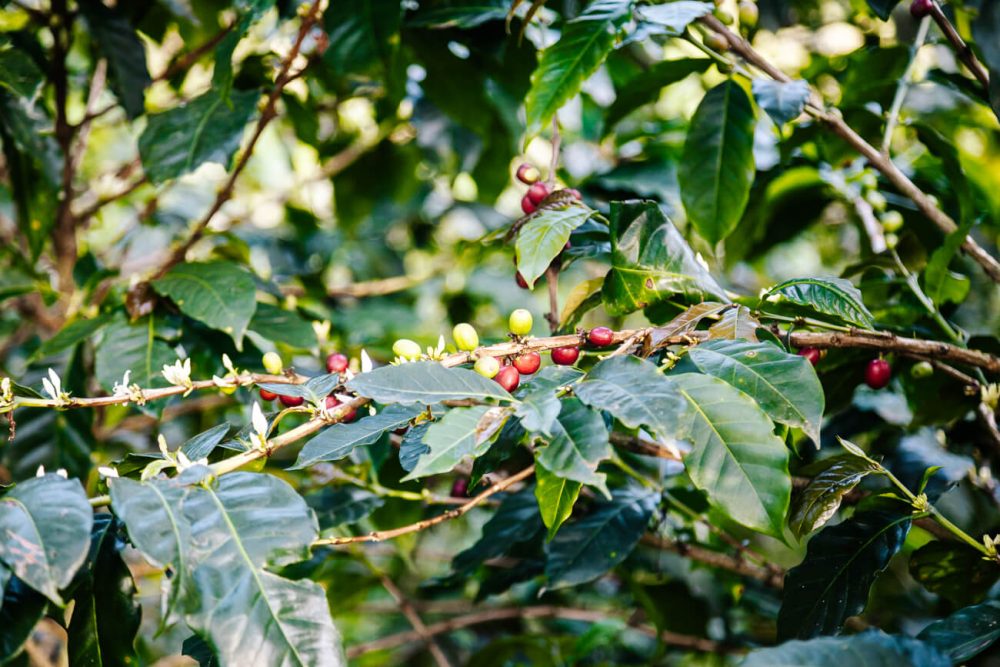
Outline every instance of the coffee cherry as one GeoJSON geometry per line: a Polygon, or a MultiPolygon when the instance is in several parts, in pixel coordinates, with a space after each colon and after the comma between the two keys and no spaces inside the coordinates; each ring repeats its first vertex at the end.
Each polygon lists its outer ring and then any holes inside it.
{"type": "Polygon", "coordinates": [[[287,407],[296,407],[301,406],[304,402],[304,398],[299,396],[280,395],[279,398],[280,402],[287,407]]]}
{"type": "Polygon", "coordinates": [[[558,365],[570,366],[575,364],[580,354],[580,349],[576,346],[566,346],[564,347],[556,348],[551,351],[551,357],[553,362],[558,365]]]}
{"type": "Polygon", "coordinates": [[[516,309],[510,314],[508,323],[510,332],[518,336],[523,336],[530,333],[533,325],[533,318],[531,312],[525,309],[516,309]]]}
{"type": "Polygon", "coordinates": [[[474,365],[474,370],[482,376],[491,379],[495,377],[500,370],[500,365],[498,360],[493,357],[486,356],[478,359],[474,365]]]}
{"type": "Polygon", "coordinates": [[[726,25],[732,25],[735,20],[731,14],[724,10],[720,9],[715,9],[714,14],[719,21],[726,25]]]}
{"type": "Polygon", "coordinates": [[[910,6],[910,12],[913,17],[917,19],[921,19],[929,15],[932,11],[934,7],[934,0],[913,0],[910,6]]]}
{"type": "Polygon", "coordinates": [[[523,289],[530,289],[530,288],[527,282],[519,271],[517,271],[515,276],[515,280],[518,286],[523,289]]]}
{"type": "Polygon", "coordinates": [[[898,211],[894,210],[886,211],[881,218],[881,224],[884,231],[888,233],[893,233],[899,231],[904,224],[904,219],[902,214],[898,211]]]}
{"type": "Polygon", "coordinates": [[[865,381],[868,386],[876,390],[881,389],[887,386],[891,379],[891,367],[889,363],[883,359],[872,359],[865,368],[865,381]]]}
{"type": "Polygon", "coordinates": [[[518,168],[516,174],[517,179],[523,183],[529,185],[536,183],[540,178],[540,173],[538,169],[531,165],[523,162],[518,168]]]}
{"type": "Polygon", "coordinates": [[[599,347],[605,347],[611,344],[613,339],[613,331],[607,327],[598,327],[591,330],[588,335],[588,340],[590,344],[599,347]]]}
{"type": "Polygon", "coordinates": [[[521,201],[521,206],[522,210],[526,215],[534,213],[537,209],[535,203],[531,201],[530,197],[526,193],[521,201]]]}
{"type": "Polygon", "coordinates": [[[422,353],[420,346],[414,341],[407,339],[399,339],[393,344],[392,351],[398,357],[408,360],[414,360],[419,359],[422,353]]]}
{"type": "Polygon", "coordinates": [[[269,402],[274,400],[278,398],[278,394],[269,391],[265,389],[261,388],[259,391],[260,397],[263,400],[269,402]]]}
{"type": "Polygon", "coordinates": [[[820,350],[814,347],[805,347],[798,350],[797,354],[805,358],[814,366],[818,364],[821,358],[821,354],[820,350]]]}
{"type": "Polygon", "coordinates": [[[574,188],[571,188],[567,190],[567,191],[571,196],[578,200],[582,200],[582,195],[579,190],[578,190],[574,188]]]}
{"type": "Polygon", "coordinates": [[[463,477],[460,477],[455,480],[452,486],[450,494],[453,497],[463,498],[467,496],[469,480],[463,477]]]}
{"type": "MultiPolygon", "coordinates": [[[[325,407],[327,411],[332,411],[343,403],[333,395],[331,395],[326,397],[325,402],[325,407]]],[[[357,416],[357,409],[352,407],[342,416],[340,421],[346,423],[353,422],[357,416]]]]}
{"type": "Polygon", "coordinates": [[[915,379],[924,379],[934,375],[934,367],[929,361],[920,361],[912,366],[910,370],[911,377],[915,379]]]}
{"type": "Polygon", "coordinates": [[[512,366],[503,366],[493,379],[508,392],[512,392],[519,386],[520,375],[516,367],[512,366]]]}
{"type": "Polygon", "coordinates": [[[537,206],[550,194],[549,187],[543,182],[537,182],[530,187],[527,192],[526,195],[531,202],[537,206]]]}
{"type": "Polygon", "coordinates": [[[326,359],[326,368],[329,373],[342,373],[348,368],[349,362],[348,358],[344,354],[338,353],[331,353],[326,359]]]}
{"type": "Polygon", "coordinates": [[[738,5],[740,25],[747,28],[752,28],[756,26],[759,18],[759,11],[756,3],[745,0],[738,5]]]}
{"type": "Polygon", "coordinates": [[[235,393],[238,388],[238,385],[228,385],[219,387],[220,392],[225,395],[231,395],[235,393]]]}
{"type": "Polygon", "coordinates": [[[459,350],[468,351],[476,349],[479,345],[479,339],[476,329],[471,325],[467,323],[461,323],[454,326],[452,333],[455,342],[459,350]]]}
{"type": "Polygon", "coordinates": [[[280,374],[283,369],[283,361],[277,353],[272,351],[264,354],[262,359],[263,365],[266,371],[271,374],[280,374]]]}
{"type": "Polygon", "coordinates": [[[730,49],[730,45],[727,39],[720,35],[714,32],[709,32],[703,39],[705,46],[717,52],[722,53],[726,52],[730,49]]]}
{"type": "Polygon", "coordinates": [[[541,363],[541,358],[538,352],[527,352],[515,358],[513,364],[520,374],[525,375],[531,375],[539,370],[541,363]]]}

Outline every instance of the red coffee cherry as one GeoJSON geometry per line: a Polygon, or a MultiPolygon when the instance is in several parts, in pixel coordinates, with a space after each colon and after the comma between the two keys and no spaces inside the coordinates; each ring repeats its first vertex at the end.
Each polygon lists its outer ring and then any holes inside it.
{"type": "Polygon", "coordinates": [[[516,172],[516,177],[523,183],[529,185],[533,184],[539,180],[541,175],[538,169],[531,165],[523,162],[518,168],[516,172]]]}
{"type": "Polygon", "coordinates": [[[520,375],[517,369],[513,366],[504,366],[493,379],[508,392],[512,392],[518,387],[520,379],[520,375]]]}
{"type": "Polygon", "coordinates": [[[525,375],[531,375],[538,371],[541,363],[541,358],[538,352],[527,352],[515,358],[513,364],[520,374],[525,375]]]}
{"type": "Polygon", "coordinates": [[[294,396],[281,395],[278,397],[280,402],[287,407],[296,407],[301,406],[304,402],[304,397],[294,396]]]}
{"type": "Polygon", "coordinates": [[[797,354],[805,358],[814,366],[818,364],[821,358],[821,354],[820,350],[814,347],[805,347],[798,350],[797,354]]]}
{"type": "Polygon", "coordinates": [[[579,357],[580,351],[577,346],[566,346],[564,347],[556,348],[551,351],[551,357],[553,362],[558,365],[570,366],[576,363],[576,362],[579,357]]]}
{"type": "Polygon", "coordinates": [[[523,289],[530,289],[529,285],[520,272],[518,271],[515,276],[515,279],[518,286],[523,289]]]}
{"type": "Polygon", "coordinates": [[[269,391],[265,389],[261,388],[259,391],[261,399],[269,402],[274,400],[278,398],[278,394],[269,391]]]}
{"type": "Polygon", "coordinates": [[[469,480],[466,478],[462,477],[455,480],[452,486],[450,495],[453,497],[463,498],[467,496],[469,480]]]}
{"type": "Polygon", "coordinates": [[[526,214],[531,214],[537,210],[535,203],[530,199],[529,195],[526,194],[521,201],[521,205],[522,211],[526,214]]]}
{"type": "Polygon", "coordinates": [[[549,187],[543,182],[538,182],[531,186],[527,191],[526,195],[531,202],[536,205],[540,204],[550,193],[549,187]]]}
{"type": "Polygon", "coordinates": [[[338,353],[331,353],[326,359],[326,366],[328,373],[343,373],[348,368],[349,360],[344,354],[338,353]]]}
{"type": "Polygon", "coordinates": [[[913,17],[917,19],[921,19],[929,15],[932,11],[934,7],[934,0],[913,0],[910,6],[910,12],[913,17]]]}
{"type": "Polygon", "coordinates": [[[611,344],[613,339],[613,331],[607,327],[598,327],[591,330],[588,335],[588,340],[590,344],[599,347],[605,347],[611,344]]]}
{"type": "MultiPolygon", "coordinates": [[[[328,411],[332,411],[343,403],[332,394],[325,399],[325,406],[328,411]]],[[[341,417],[341,421],[346,423],[355,421],[357,414],[357,409],[352,407],[341,417]]]]}
{"type": "Polygon", "coordinates": [[[886,387],[890,382],[892,373],[890,364],[885,359],[873,359],[867,365],[865,371],[865,382],[870,387],[877,390],[886,387]]]}

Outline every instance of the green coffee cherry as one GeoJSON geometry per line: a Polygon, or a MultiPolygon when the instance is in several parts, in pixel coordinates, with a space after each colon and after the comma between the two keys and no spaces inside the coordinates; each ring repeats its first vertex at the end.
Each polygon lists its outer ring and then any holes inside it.
{"type": "Polygon", "coordinates": [[[476,349],[479,345],[479,339],[476,329],[471,325],[467,323],[461,323],[454,326],[452,333],[455,342],[459,350],[466,351],[470,351],[476,349]]]}
{"type": "Polygon", "coordinates": [[[727,52],[730,48],[730,45],[727,39],[720,35],[714,32],[710,32],[705,35],[703,41],[706,46],[716,52],[721,53],[727,52]]]}
{"type": "Polygon", "coordinates": [[[929,361],[920,361],[912,366],[910,370],[911,377],[915,379],[924,379],[934,375],[934,367],[929,361]]]}
{"type": "Polygon", "coordinates": [[[414,341],[407,339],[399,339],[393,344],[392,351],[397,357],[408,360],[415,360],[420,358],[422,351],[419,345],[414,341]]]}
{"type": "Polygon", "coordinates": [[[714,14],[723,24],[728,25],[732,25],[735,20],[733,16],[728,12],[724,10],[720,9],[715,9],[714,14]]]}
{"type": "Polygon", "coordinates": [[[284,367],[282,358],[275,352],[271,351],[264,354],[262,360],[264,368],[268,373],[277,375],[281,373],[284,367]]]}
{"type": "Polygon", "coordinates": [[[488,357],[482,357],[475,362],[474,369],[477,373],[486,378],[491,379],[496,376],[500,369],[500,363],[496,358],[487,356],[488,357]]]}
{"type": "Polygon", "coordinates": [[[527,309],[517,309],[510,314],[508,323],[510,332],[518,336],[522,336],[527,335],[531,332],[533,324],[533,316],[527,309]]]}
{"type": "Polygon", "coordinates": [[[881,224],[885,232],[892,233],[899,231],[904,224],[904,219],[902,214],[896,210],[889,210],[884,213],[881,218],[881,224]]]}
{"type": "Polygon", "coordinates": [[[756,26],[759,18],[759,11],[757,6],[754,2],[745,1],[738,3],[740,25],[747,28],[752,28],[756,26]]]}

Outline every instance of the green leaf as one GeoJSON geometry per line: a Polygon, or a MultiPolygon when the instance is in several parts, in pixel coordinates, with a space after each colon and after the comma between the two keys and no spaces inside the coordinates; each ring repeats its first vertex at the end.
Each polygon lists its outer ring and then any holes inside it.
{"type": "Polygon", "coordinates": [[[4,44],[0,52],[0,85],[18,97],[32,99],[44,79],[44,76],[30,56],[25,51],[10,44],[4,44]]]}
{"type": "Polygon", "coordinates": [[[99,514],[94,519],[91,548],[82,583],[74,596],[74,609],[68,629],[69,664],[97,667],[127,665],[134,660],[135,652],[132,645],[140,625],[141,609],[135,598],[137,591],[130,571],[121,556],[123,541],[119,538],[117,520],[112,514],[99,514]]]}
{"type": "Polygon", "coordinates": [[[509,415],[508,409],[485,406],[476,406],[465,408],[455,408],[446,413],[442,419],[432,424],[423,437],[423,442],[429,447],[429,451],[421,455],[415,467],[403,480],[404,481],[450,471],[466,456],[479,456],[484,452],[492,438],[499,430],[509,415]]]}
{"type": "Polygon", "coordinates": [[[20,654],[22,649],[40,621],[45,617],[48,604],[46,598],[28,586],[18,578],[12,578],[6,585],[3,598],[0,598],[0,628],[4,628],[0,635],[0,664],[9,664],[10,659],[20,654]]]}
{"type": "Polygon", "coordinates": [[[551,540],[557,533],[561,525],[571,516],[574,505],[582,488],[582,484],[569,480],[550,471],[539,463],[536,463],[536,480],[535,495],[542,520],[548,530],[548,539],[551,540]]]}
{"type": "Polygon", "coordinates": [[[970,289],[970,281],[968,277],[949,271],[949,265],[958,252],[968,235],[974,222],[971,217],[955,231],[948,235],[942,244],[934,250],[928,261],[923,275],[925,292],[935,305],[942,305],[950,301],[957,304],[963,302],[970,289]]]}
{"type": "Polygon", "coordinates": [[[616,491],[611,500],[600,503],[591,513],[581,520],[566,524],[546,546],[546,559],[545,571],[549,589],[557,589],[586,583],[598,578],[623,561],[631,552],[645,531],[659,498],[657,494],[644,489],[624,488],[616,491]]]}
{"type": "MultiPolygon", "coordinates": [[[[981,52],[985,63],[992,74],[1000,69],[1000,9],[995,2],[982,2],[979,13],[972,26],[972,33],[981,52]]],[[[995,89],[996,80],[991,76],[991,88],[995,89]]],[[[997,100],[994,92],[993,101],[996,106],[997,100]]]]}
{"type": "Polygon", "coordinates": [[[758,341],[757,330],[760,326],[760,322],[745,305],[737,305],[724,311],[719,321],[709,326],[709,338],[714,339],[758,341]]]}
{"type": "Polygon", "coordinates": [[[104,314],[90,319],[79,319],[72,322],[62,328],[53,336],[44,342],[32,356],[33,359],[42,359],[59,353],[75,346],[81,342],[88,339],[103,327],[112,321],[112,315],[104,314]]]}
{"type": "Polygon", "coordinates": [[[606,475],[596,472],[599,463],[611,456],[608,430],[601,415],[574,397],[561,401],[561,409],[558,419],[553,425],[553,438],[537,451],[537,461],[550,472],[564,478],[596,487],[606,496],[610,497],[606,484],[606,475]]]}
{"type": "Polygon", "coordinates": [[[0,561],[20,579],[57,605],[64,605],[59,591],[69,585],[77,571],[86,559],[89,547],[93,513],[83,488],[78,479],[66,479],[56,474],[49,473],[20,483],[0,498],[0,561]]]}
{"type": "Polygon", "coordinates": [[[954,664],[964,663],[989,647],[1000,637],[1000,605],[994,601],[969,607],[959,610],[948,617],[934,622],[929,625],[917,635],[917,639],[933,645],[946,654],[954,664]]]}
{"type": "Polygon", "coordinates": [[[713,246],[728,236],[740,221],[748,200],[755,171],[753,151],[754,131],[756,122],[752,102],[743,88],[734,81],[729,80],[710,90],[705,96],[692,118],[678,172],[682,200],[689,219],[699,234],[713,246]]]}
{"type": "Polygon", "coordinates": [[[406,19],[406,27],[415,27],[439,29],[453,28],[464,29],[470,29],[492,21],[500,21],[506,18],[509,7],[509,3],[504,0],[456,0],[444,4],[426,7],[422,5],[406,19]]]}
{"type": "Polygon", "coordinates": [[[676,431],[676,416],[686,411],[687,407],[684,398],[652,362],[631,355],[611,357],[599,362],[574,389],[574,394],[584,403],[596,409],[606,411],[630,429],[645,427],[657,438],[664,438],[676,431]]]}
{"type": "Polygon", "coordinates": [[[789,522],[792,532],[800,539],[825,524],[838,510],[844,496],[848,493],[866,476],[878,471],[877,466],[869,461],[851,455],[842,455],[827,459],[828,465],[811,480],[808,485],[797,497],[789,522]]]}
{"type": "Polygon", "coordinates": [[[385,499],[364,489],[349,486],[333,488],[327,486],[314,493],[306,495],[306,501],[312,509],[316,512],[320,526],[324,530],[341,525],[355,523],[369,515],[385,503],[385,499]]]}
{"type": "Polygon", "coordinates": [[[470,370],[462,368],[447,368],[436,362],[427,361],[401,364],[397,366],[385,366],[356,376],[347,383],[348,389],[383,404],[396,403],[410,404],[419,403],[430,405],[449,400],[470,399],[485,399],[512,400],[511,396],[498,384],[470,370]]]}
{"type": "Polygon", "coordinates": [[[570,99],[578,93],[584,81],[601,65],[616,43],[618,30],[629,17],[632,4],[631,0],[593,0],[579,16],[564,24],[561,36],[557,42],[543,51],[537,68],[531,75],[531,87],[525,100],[528,135],[533,135],[546,128],[557,111],[570,99]]]}
{"type": "Polygon", "coordinates": [[[515,410],[515,415],[520,419],[523,426],[527,431],[548,436],[552,436],[552,430],[561,410],[561,402],[551,389],[543,389],[524,395],[515,410]]]}
{"type": "Polygon", "coordinates": [[[754,79],[752,85],[752,92],[757,103],[771,118],[778,126],[782,126],[800,116],[810,95],[809,84],[803,80],[796,80],[788,82],[783,82],[766,79],[754,79]]]}
{"type": "Polygon", "coordinates": [[[220,41],[215,51],[215,61],[212,80],[212,89],[218,92],[225,103],[229,103],[234,78],[233,65],[233,55],[237,46],[251,28],[274,4],[273,0],[265,0],[258,2],[243,2],[241,7],[237,5],[237,9],[242,9],[238,19],[234,21],[233,26],[220,41]]]}
{"type": "Polygon", "coordinates": [[[710,13],[714,10],[714,5],[709,2],[702,2],[687,0],[679,0],[672,2],[650,6],[644,6],[638,11],[640,19],[665,27],[668,34],[676,36],[683,34],[686,28],[697,19],[710,13]]]}
{"type": "Polygon", "coordinates": [[[710,376],[686,373],[667,378],[688,404],[686,409],[676,415],[674,437],[691,443],[692,449],[685,457],[685,464],[694,485],[707,493],[710,502],[736,521],[748,527],[781,539],[791,492],[791,480],[788,473],[788,451],[782,440],[773,434],[773,425],[754,400],[723,381],[710,376]]]}
{"type": "Polygon", "coordinates": [[[82,14],[87,22],[92,40],[102,55],[107,59],[110,85],[129,118],[133,119],[143,114],[145,90],[152,82],[148,71],[144,45],[136,31],[130,24],[124,11],[111,9],[99,0],[79,0],[79,6],[82,14]]]}
{"type": "Polygon", "coordinates": [[[34,102],[30,99],[17,96],[4,92],[0,97],[0,117],[16,147],[26,159],[37,165],[47,184],[54,186],[59,185],[62,160],[61,151],[54,137],[53,123],[42,104],[34,102]]]}
{"type": "Polygon", "coordinates": [[[224,440],[230,431],[230,425],[227,423],[221,423],[191,438],[181,447],[181,451],[192,461],[207,457],[209,456],[216,446],[224,440]]]}
{"type": "Polygon", "coordinates": [[[680,234],[654,201],[611,202],[612,269],[605,278],[603,297],[607,312],[613,316],[624,315],[679,296],[688,303],[708,300],[729,301],[723,289],[696,258],[694,253],[680,234]]]}
{"type": "Polygon", "coordinates": [[[177,265],[161,278],[153,281],[152,286],[159,294],[169,297],[185,315],[230,335],[233,339],[238,349],[242,349],[243,338],[256,309],[256,289],[252,275],[234,263],[218,261],[205,263],[188,263],[177,265]]]}
{"type": "Polygon", "coordinates": [[[809,542],[806,557],[802,563],[788,571],[785,581],[784,595],[778,617],[778,636],[782,639],[799,638],[803,639],[838,632],[847,618],[861,612],[866,606],[871,585],[902,545],[910,527],[909,507],[897,501],[885,500],[874,508],[858,511],[843,523],[824,529],[809,542]]]}
{"type": "Polygon", "coordinates": [[[864,305],[860,291],[847,280],[832,278],[823,279],[815,278],[800,278],[788,280],[770,288],[761,300],[761,307],[765,307],[770,303],[778,303],[785,301],[808,308],[817,314],[862,327],[869,328],[874,327],[874,318],[864,305]]]}
{"type": "Polygon", "coordinates": [[[288,483],[272,475],[237,472],[218,477],[211,485],[191,487],[183,502],[183,513],[190,530],[190,542],[183,543],[190,556],[192,586],[197,589],[198,601],[187,609],[186,618],[189,625],[212,645],[221,664],[241,665],[262,664],[314,666],[345,665],[339,634],[333,625],[323,588],[309,580],[289,581],[265,569],[265,565],[284,566],[308,556],[310,545],[318,537],[318,527],[314,513],[288,483]],[[242,627],[242,632],[231,632],[231,627],[242,627]]]}
{"type": "Polygon", "coordinates": [[[779,646],[755,650],[741,663],[741,667],[789,667],[807,665],[811,667],[844,667],[848,664],[869,667],[950,667],[952,661],[930,644],[910,638],[886,635],[875,629],[860,634],[847,637],[826,637],[803,641],[790,641],[779,646]]]}
{"type": "Polygon", "coordinates": [[[246,126],[254,115],[259,95],[257,91],[233,91],[227,104],[220,91],[212,89],[186,103],[161,113],[149,115],[145,129],[139,138],[139,150],[145,172],[153,184],[159,184],[190,172],[205,162],[215,162],[227,167],[234,153],[238,149],[246,126]]]}
{"type": "Polygon", "coordinates": [[[269,340],[284,343],[290,346],[303,349],[311,349],[317,346],[318,342],[311,323],[302,318],[297,312],[283,309],[267,303],[258,303],[248,328],[269,340]]]}
{"type": "Polygon", "coordinates": [[[539,505],[531,489],[527,488],[517,493],[506,496],[501,503],[496,512],[484,525],[480,539],[470,547],[457,554],[452,562],[452,571],[457,574],[468,573],[482,563],[505,554],[515,545],[531,540],[544,529],[539,513],[539,505]]]}
{"type": "MultiPolygon", "coordinates": [[[[704,73],[714,62],[707,58],[691,58],[693,59],[672,60],[656,62],[647,69],[628,80],[616,92],[616,99],[608,109],[605,123],[606,131],[610,131],[612,127],[634,110],[659,98],[662,88],[679,81],[694,73],[704,73]]],[[[659,5],[646,8],[650,10],[667,7],[670,5],[659,5]]]]}
{"type": "Polygon", "coordinates": [[[583,206],[571,205],[565,208],[557,209],[544,208],[534,215],[519,229],[515,244],[516,266],[530,288],[540,276],[544,274],[551,262],[561,253],[570,237],[571,232],[589,219],[595,212],[583,206]]]}
{"type": "Polygon", "coordinates": [[[820,429],[825,405],[823,389],[812,365],[802,356],[790,354],[770,343],[753,343],[741,341],[711,340],[690,349],[689,357],[702,372],[720,378],[754,399],[773,421],[802,429],[819,446],[820,429]]]}
{"type": "Polygon", "coordinates": [[[404,6],[396,0],[372,0],[359,4],[334,2],[324,14],[324,27],[328,30],[329,46],[323,54],[324,63],[333,71],[343,76],[367,74],[375,78],[390,65],[399,43],[399,31],[402,23],[404,6]]]}
{"type": "Polygon", "coordinates": [[[155,320],[150,315],[131,325],[123,316],[116,316],[103,332],[102,339],[96,350],[95,373],[98,380],[105,389],[110,391],[116,383],[122,382],[125,371],[131,371],[130,382],[145,388],[166,386],[168,384],[161,374],[163,366],[174,362],[177,356],[168,344],[156,336],[155,320]]]}
{"type": "Polygon", "coordinates": [[[990,588],[1000,577],[1000,566],[992,562],[984,560],[979,552],[964,544],[955,542],[932,541],[917,549],[910,557],[909,570],[914,579],[928,590],[945,598],[957,606],[962,606],[982,602],[990,588]]]}
{"type": "Polygon", "coordinates": [[[375,415],[369,416],[352,423],[338,423],[329,427],[308,442],[301,451],[292,469],[301,469],[321,461],[333,461],[341,459],[351,454],[355,447],[371,445],[379,440],[383,434],[407,425],[415,417],[422,412],[422,408],[418,406],[391,405],[375,415]]]}

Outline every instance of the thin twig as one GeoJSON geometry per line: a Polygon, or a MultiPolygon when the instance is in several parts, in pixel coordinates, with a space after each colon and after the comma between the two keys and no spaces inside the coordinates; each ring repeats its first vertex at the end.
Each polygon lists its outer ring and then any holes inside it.
{"type": "Polygon", "coordinates": [[[558,330],[560,321],[558,301],[558,283],[559,269],[555,266],[551,264],[546,269],[545,273],[549,300],[549,311],[546,316],[549,323],[550,332],[553,333],[558,330]]]}
{"type": "Polygon", "coordinates": [[[909,90],[919,51],[925,43],[929,30],[931,18],[926,15],[920,22],[917,35],[911,48],[910,60],[905,71],[899,80],[886,123],[881,150],[884,155],[889,156],[890,152],[892,136],[898,123],[900,113],[907,94],[909,90]]]}
{"type": "Polygon", "coordinates": [[[745,560],[738,558],[696,545],[678,542],[665,537],[648,534],[642,537],[641,542],[659,549],[676,553],[684,557],[710,566],[719,569],[730,571],[736,574],[754,579],[779,590],[783,588],[784,582],[784,572],[776,566],[769,568],[755,565],[745,560]]]}
{"type": "Polygon", "coordinates": [[[937,24],[946,38],[952,45],[958,57],[968,68],[983,86],[987,95],[990,90],[990,79],[988,71],[979,61],[972,50],[964,41],[947,17],[938,3],[934,1],[930,15],[937,24]]]}

